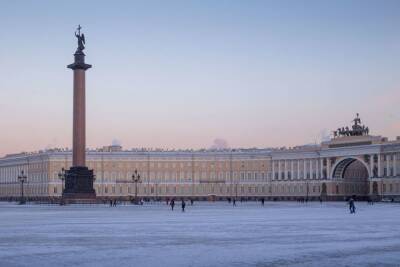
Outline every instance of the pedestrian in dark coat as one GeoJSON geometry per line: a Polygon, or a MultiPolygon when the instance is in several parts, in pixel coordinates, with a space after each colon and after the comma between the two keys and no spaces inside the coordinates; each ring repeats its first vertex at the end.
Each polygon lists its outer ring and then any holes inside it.
{"type": "Polygon", "coordinates": [[[171,210],[173,210],[175,205],[174,199],[173,198],[170,202],[171,208],[171,210]]]}
{"type": "Polygon", "coordinates": [[[354,199],[351,197],[349,200],[349,209],[351,214],[355,213],[355,208],[354,199]]]}
{"type": "Polygon", "coordinates": [[[182,201],[181,205],[182,209],[182,213],[183,211],[184,213],[186,204],[183,198],[182,201]]]}

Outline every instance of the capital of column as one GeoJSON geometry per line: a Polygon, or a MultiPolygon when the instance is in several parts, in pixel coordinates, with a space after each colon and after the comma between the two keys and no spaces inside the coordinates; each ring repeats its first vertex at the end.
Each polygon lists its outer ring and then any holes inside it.
{"type": "Polygon", "coordinates": [[[69,68],[73,70],[80,69],[86,70],[92,67],[92,65],[88,64],[85,63],[85,55],[82,51],[78,51],[74,54],[75,62],[73,63],[68,65],[67,68],[69,68]]]}

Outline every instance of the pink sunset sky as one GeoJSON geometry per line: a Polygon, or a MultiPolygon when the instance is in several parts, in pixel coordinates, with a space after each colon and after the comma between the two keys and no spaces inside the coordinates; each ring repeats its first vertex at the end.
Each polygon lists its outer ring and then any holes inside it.
{"type": "Polygon", "coordinates": [[[79,22],[86,37],[86,61],[94,66],[87,73],[87,146],[93,148],[109,145],[116,139],[126,150],[133,147],[164,148],[210,148],[216,138],[225,140],[229,147],[287,147],[318,142],[326,138],[338,127],[349,126],[357,111],[373,134],[394,138],[400,134],[400,21],[398,1],[338,1],[333,2],[309,1],[306,9],[303,3],[288,1],[216,2],[212,1],[190,2],[138,2],[122,1],[117,4],[93,1],[81,2],[81,10],[76,11],[77,2],[54,3],[50,1],[10,1],[2,4],[0,11],[1,34],[0,69],[2,76],[0,80],[0,155],[56,147],[72,147],[72,72],[65,67],[73,61],[72,55],[76,48],[75,29],[79,22]]]}

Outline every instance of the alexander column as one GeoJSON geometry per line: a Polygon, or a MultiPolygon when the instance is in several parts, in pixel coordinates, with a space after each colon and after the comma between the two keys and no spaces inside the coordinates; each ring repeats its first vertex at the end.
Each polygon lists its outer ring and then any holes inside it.
{"type": "Polygon", "coordinates": [[[75,34],[78,41],[78,47],[74,55],[75,62],[67,66],[67,67],[73,70],[73,151],[72,166],[65,174],[65,188],[63,192],[63,197],[74,199],[92,199],[96,197],[95,191],[93,187],[94,177],[93,170],[89,170],[85,162],[86,142],[85,126],[86,128],[85,115],[85,71],[93,66],[85,63],[85,55],[83,51],[85,48],[85,38],[84,34],[80,32],[81,26],[79,25],[75,34]]]}

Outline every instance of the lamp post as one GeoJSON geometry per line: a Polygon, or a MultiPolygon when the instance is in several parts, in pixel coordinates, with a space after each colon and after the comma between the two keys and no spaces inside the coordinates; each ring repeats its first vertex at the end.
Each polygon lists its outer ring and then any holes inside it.
{"type": "Polygon", "coordinates": [[[155,183],[155,187],[156,193],[155,191],[156,197],[156,201],[158,201],[158,184],[157,177],[155,183]]]}
{"type": "Polygon", "coordinates": [[[25,204],[26,202],[24,196],[24,184],[27,180],[27,176],[25,175],[23,170],[21,170],[21,174],[18,177],[18,179],[21,184],[21,195],[19,204],[25,204]]]}
{"type": "Polygon", "coordinates": [[[235,188],[235,200],[237,200],[238,196],[238,181],[236,181],[235,188]]]}
{"type": "Polygon", "coordinates": [[[65,169],[63,168],[62,167],[61,172],[58,173],[58,178],[62,181],[62,185],[61,196],[64,190],[64,184],[66,175],[65,173],[65,169]]]}
{"type": "Polygon", "coordinates": [[[306,184],[306,204],[308,202],[309,192],[309,184],[307,179],[306,184]]]}
{"type": "Polygon", "coordinates": [[[135,183],[135,204],[138,204],[137,199],[137,193],[138,189],[137,187],[138,183],[139,183],[143,182],[141,181],[141,177],[136,168],[132,176],[132,178],[133,183],[135,183]]]}
{"type": "Polygon", "coordinates": [[[64,205],[64,199],[63,197],[64,187],[66,175],[64,167],[63,169],[62,167],[61,172],[58,173],[58,177],[61,181],[62,185],[61,196],[61,200],[60,205],[64,205]]]}

